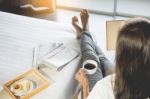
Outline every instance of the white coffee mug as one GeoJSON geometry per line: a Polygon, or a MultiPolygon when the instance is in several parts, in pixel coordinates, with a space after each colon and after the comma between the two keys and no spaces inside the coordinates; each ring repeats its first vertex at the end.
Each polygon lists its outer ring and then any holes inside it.
{"type": "Polygon", "coordinates": [[[94,74],[96,72],[97,68],[97,62],[93,60],[87,60],[83,62],[82,68],[86,73],[87,74],[94,74]]]}

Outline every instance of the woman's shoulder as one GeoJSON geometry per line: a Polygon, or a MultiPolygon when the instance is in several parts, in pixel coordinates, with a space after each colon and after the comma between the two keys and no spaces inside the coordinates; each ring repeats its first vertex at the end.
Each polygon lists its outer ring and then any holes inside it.
{"type": "Polygon", "coordinates": [[[89,96],[88,99],[99,99],[97,98],[106,99],[114,99],[113,89],[113,85],[115,76],[114,74],[112,75],[106,76],[106,77],[97,82],[92,91],[91,91],[89,96]]]}
{"type": "Polygon", "coordinates": [[[97,82],[96,86],[98,86],[96,87],[101,89],[102,88],[107,91],[112,92],[113,92],[114,81],[115,79],[115,74],[114,74],[107,76],[97,82]]]}
{"type": "Polygon", "coordinates": [[[108,84],[112,85],[114,82],[115,78],[115,74],[111,74],[113,75],[109,75],[98,81],[97,84],[101,84],[105,85],[108,84]]]}

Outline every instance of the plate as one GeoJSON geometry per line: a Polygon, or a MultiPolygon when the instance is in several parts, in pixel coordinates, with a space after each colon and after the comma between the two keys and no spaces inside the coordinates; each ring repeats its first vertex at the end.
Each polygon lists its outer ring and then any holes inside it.
{"type": "Polygon", "coordinates": [[[36,88],[37,84],[36,86],[36,82],[28,79],[22,79],[20,80],[19,80],[10,85],[10,91],[16,96],[24,96],[25,95],[32,90],[36,88]]]}

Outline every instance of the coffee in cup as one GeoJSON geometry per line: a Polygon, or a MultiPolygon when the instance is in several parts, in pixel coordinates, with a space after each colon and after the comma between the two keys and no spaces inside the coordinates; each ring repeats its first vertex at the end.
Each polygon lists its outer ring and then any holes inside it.
{"type": "Polygon", "coordinates": [[[94,74],[96,72],[97,68],[97,62],[93,60],[85,60],[87,61],[83,62],[83,66],[82,67],[86,73],[87,74],[94,74]]]}

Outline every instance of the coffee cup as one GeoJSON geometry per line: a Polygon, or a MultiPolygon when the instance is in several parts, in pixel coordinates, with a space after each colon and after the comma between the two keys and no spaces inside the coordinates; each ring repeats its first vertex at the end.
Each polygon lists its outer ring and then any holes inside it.
{"type": "Polygon", "coordinates": [[[87,74],[94,74],[96,72],[97,68],[97,62],[93,60],[87,60],[83,62],[82,68],[85,72],[87,74]]]}

